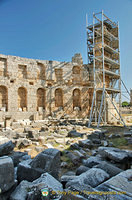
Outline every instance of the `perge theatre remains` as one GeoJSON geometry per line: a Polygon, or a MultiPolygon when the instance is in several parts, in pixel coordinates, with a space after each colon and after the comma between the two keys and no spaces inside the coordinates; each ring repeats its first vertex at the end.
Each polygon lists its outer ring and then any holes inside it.
{"type": "Polygon", "coordinates": [[[96,14],[92,15],[94,20],[92,25],[87,26],[87,34],[88,64],[83,64],[82,56],[79,53],[74,55],[71,62],[64,62],[41,60],[30,59],[13,56],[0,55],[0,120],[10,124],[14,120],[21,120],[25,119],[36,120],[41,120],[45,119],[49,116],[56,117],[64,117],[68,115],[69,118],[90,118],[91,121],[94,120],[99,122],[100,120],[110,122],[115,121],[114,117],[118,118],[118,111],[120,103],[121,80],[120,77],[120,61],[119,38],[119,28],[117,23],[113,22],[102,12],[100,14],[101,18],[96,14]],[[119,106],[115,101],[117,94],[119,97],[119,106]]]}

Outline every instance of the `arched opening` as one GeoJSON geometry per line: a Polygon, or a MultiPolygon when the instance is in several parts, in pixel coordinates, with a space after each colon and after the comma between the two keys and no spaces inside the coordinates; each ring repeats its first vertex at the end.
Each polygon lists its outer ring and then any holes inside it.
{"type": "Polygon", "coordinates": [[[3,111],[7,111],[8,109],[8,95],[7,88],[4,86],[0,86],[0,109],[3,111]]]}
{"type": "Polygon", "coordinates": [[[45,109],[45,89],[41,88],[40,87],[37,91],[37,110],[40,111],[41,109],[45,109]]]}
{"type": "Polygon", "coordinates": [[[73,76],[73,83],[75,84],[79,84],[81,80],[80,67],[78,66],[74,66],[72,70],[73,76]]]}
{"type": "Polygon", "coordinates": [[[27,109],[27,91],[24,87],[20,87],[18,90],[18,106],[19,110],[24,111],[28,110],[27,109]]]}
{"type": "Polygon", "coordinates": [[[58,107],[63,107],[63,93],[62,89],[59,88],[55,90],[55,106],[58,107]]]}
{"type": "Polygon", "coordinates": [[[81,97],[80,90],[78,89],[74,89],[73,92],[73,109],[76,107],[80,109],[81,111],[81,97]]]}

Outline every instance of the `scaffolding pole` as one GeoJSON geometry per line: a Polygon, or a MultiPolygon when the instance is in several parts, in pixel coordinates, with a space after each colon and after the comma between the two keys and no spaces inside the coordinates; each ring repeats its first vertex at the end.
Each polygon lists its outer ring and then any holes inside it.
{"type": "Polygon", "coordinates": [[[88,63],[90,67],[92,66],[93,82],[93,95],[90,114],[89,126],[89,128],[94,119],[94,123],[99,127],[101,122],[103,122],[106,126],[108,119],[108,110],[107,106],[108,102],[108,99],[112,100],[111,104],[118,114],[120,119],[124,126],[125,124],[120,113],[121,101],[121,88],[120,65],[120,57],[119,34],[119,23],[115,23],[104,14],[103,9],[102,12],[97,13],[93,13],[93,24],[88,26],[88,22],[86,18],[87,34],[87,47],[88,63]],[[113,100],[118,94],[119,98],[119,111],[113,100]],[[117,89],[115,87],[118,85],[117,89]]]}

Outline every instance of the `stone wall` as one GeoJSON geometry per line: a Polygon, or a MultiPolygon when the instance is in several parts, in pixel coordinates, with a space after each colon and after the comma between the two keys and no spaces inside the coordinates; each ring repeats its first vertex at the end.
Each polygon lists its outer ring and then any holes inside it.
{"type": "Polygon", "coordinates": [[[91,96],[90,97],[91,83],[90,79],[89,69],[88,65],[84,65],[80,54],[77,60],[77,54],[72,58],[72,62],[65,62],[51,61],[30,59],[13,56],[0,55],[0,121],[3,121],[8,118],[12,120],[30,119],[39,120],[43,119],[50,115],[63,116],[66,114],[72,118],[79,117],[88,117],[89,112],[90,108],[91,96]]]}

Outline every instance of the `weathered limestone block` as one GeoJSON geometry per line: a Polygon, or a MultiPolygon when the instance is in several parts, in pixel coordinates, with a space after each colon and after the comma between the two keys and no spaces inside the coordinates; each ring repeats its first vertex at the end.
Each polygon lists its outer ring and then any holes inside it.
{"type": "Polygon", "coordinates": [[[78,176],[85,172],[89,170],[91,168],[89,168],[85,166],[81,165],[81,166],[77,168],[76,173],[77,177],[78,176]]]}
{"type": "Polygon", "coordinates": [[[108,180],[96,187],[97,190],[102,191],[107,191],[107,192],[111,191],[115,192],[116,195],[112,195],[115,197],[112,199],[117,199],[124,200],[124,199],[128,200],[132,199],[132,183],[131,185],[132,177],[132,169],[131,169],[124,171],[115,176],[108,180]],[[124,193],[124,194],[122,193],[123,191],[124,193]]]}
{"type": "Polygon", "coordinates": [[[103,170],[109,174],[110,176],[111,177],[112,177],[122,172],[123,170],[105,161],[102,161],[101,163],[93,167],[99,168],[103,170]]]}
{"type": "Polygon", "coordinates": [[[59,172],[60,166],[60,151],[56,149],[48,148],[50,149],[47,149],[42,152],[36,156],[33,160],[30,165],[31,165],[32,168],[39,168],[44,170],[49,173],[54,177],[58,179],[59,172]]]}
{"type": "Polygon", "coordinates": [[[85,165],[86,166],[91,168],[96,165],[102,162],[102,159],[100,157],[96,156],[92,156],[86,160],[85,165]]]}
{"type": "Polygon", "coordinates": [[[58,179],[59,175],[60,165],[60,151],[56,149],[46,149],[46,150],[40,153],[32,160],[30,160],[30,159],[19,164],[18,167],[17,174],[19,182],[23,180],[32,181],[38,178],[42,174],[46,172],[50,173],[51,175],[57,179],[58,179]]]}
{"type": "Polygon", "coordinates": [[[13,141],[10,141],[1,145],[0,146],[0,156],[8,155],[8,154],[12,152],[15,146],[12,142],[13,141]]]}
{"type": "Polygon", "coordinates": [[[14,184],[14,167],[12,159],[6,156],[2,156],[4,157],[0,157],[0,187],[1,193],[8,191],[14,184]]]}
{"type": "Polygon", "coordinates": [[[91,140],[87,139],[85,140],[80,140],[79,142],[79,146],[83,148],[87,148],[91,149],[93,146],[93,144],[91,140]]]}
{"type": "Polygon", "coordinates": [[[93,168],[85,172],[80,175],[75,179],[71,181],[70,181],[66,184],[66,188],[67,187],[74,185],[74,184],[77,185],[77,184],[83,186],[90,185],[91,187],[95,187],[103,182],[109,178],[109,177],[108,173],[107,173],[101,169],[95,168],[93,168]]]}
{"type": "Polygon", "coordinates": [[[70,130],[72,131],[68,132],[68,137],[83,137],[83,134],[80,133],[75,130],[70,130]]]}
{"type": "Polygon", "coordinates": [[[32,160],[30,159],[25,161],[24,161],[20,163],[19,163],[17,171],[17,177],[19,182],[21,182],[23,180],[32,181],[40,177],[41,174],[45,172],[43,169],[33,168],[30,166],[30,164],[32,160]]]}
{"type": "Polygon", "coordinates": [[[15,141],[16,147],[20,148],[23,147],[27,147],[31,145],[32,145],[32,141],[26,138],[19,138],[21,139],[16,139],[15,141]]]}
{"type": "Polygon", "coordinates": [[[41,177],[32,182],[33,183],[24,180],[18,185],[16,189],[11,195],[10,200],[23,200],[28,199],[26,200],[37,199],[42,199],[42,193],[41,193],[44,188],[49,192],[48,198],[46,198],[47,200],[52,199],[61,199],[61,197],[60,193],[64,191],[63,190],[62,184],[49,174],[47,173],[45,173],[41,175],[41,177]],[[54,196],[53,194],[54,191],[54,196]]]}
{"type": "Polygon", "coordinates": [[[98,150],[99,153],[102,157],[107,158],[116,162],[124,162],[129,160],[129,155],[126,151],[118,149],[119,148],[107,147],[99,147],[98,150]]]}
{"type": "MultiPolygon", "coordinates": [[[[10,155],[9,153],[9,158],[10,156],[13,161],[15,167],[22,161],[24,160],[24,156],[28,156],[27,152],[21,152],[15,151],[17,152],[13,151],[10,155]]],[[[29,155],[29,157],[30,157],[30,156],[29,155]]]]}
{"type": "Polygon", "coordinates": [[[27,196],[28,190],[28,186],[29,188],[31,184],[32,186],[32,183],[27,181],[22,181],[17,187],[13,193],[11,194],[10,199],[11,200],[25,200],[27,196]]]}

